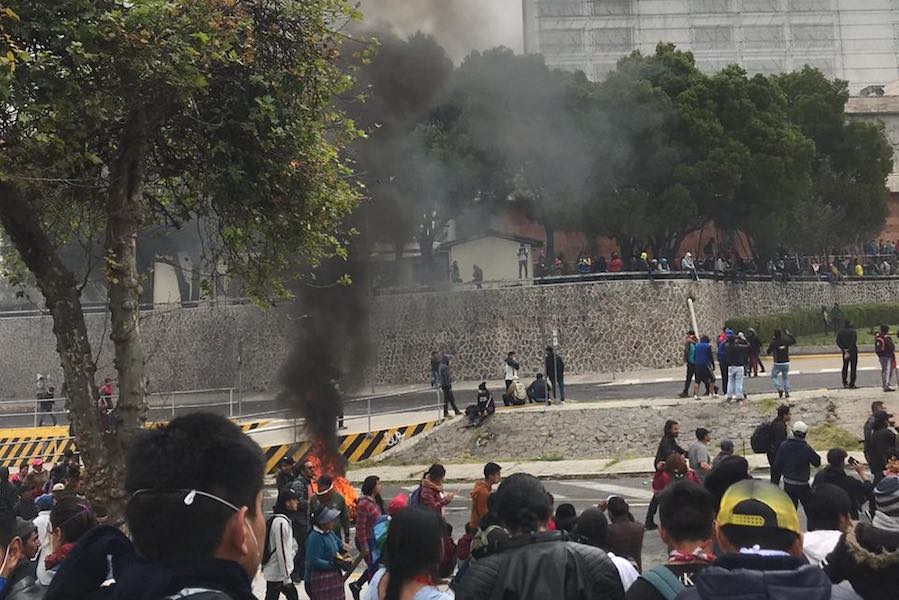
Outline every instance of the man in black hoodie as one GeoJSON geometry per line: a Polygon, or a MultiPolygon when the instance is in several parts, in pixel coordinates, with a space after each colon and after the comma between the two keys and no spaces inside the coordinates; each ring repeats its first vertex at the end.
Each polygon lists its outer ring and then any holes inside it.
{"type": "Polygon", "coordinates": [[[125,600],[161,600],[172,596],[182,600],[256,600],[252,590],[252,581],[259,569],[265,532],[265,518],[262,507],[264,456],[258,445],[241,431],[239,427],[224,417],[207,413],[196,413],[174,419],[167,426],[145,430],[132,445],[126,459],[125,490],[129,495],[125,518],[140,559],[117,579],[116,599],[125,600]]]}
{"type": "Polygon", "coordinates": [[[858,361],[858,356],[857,333],[855,329],[847,319],[843,324],[843,328],[838,332],[835,340],[838,347],[841,349],[843,361],[842,372],[842,382],[844,388],[855,389],[858,361]]]}
{"type": "Polygon", "coordinates": [[[560,403],[565,403],[565,398],[564,381],[565,365],[561,356],[556,352],[552,346],[546,347],[545,368],[545,373],[553,388],[553,397],[558,398],[560,403]]]}
{"type": "Polygon", "coordinates": [[[683,600],[861,600],[857,594],[833,584],[820,567],[809,565],[803,555],[803,536],[797,512],[790,499],[777,486],[758,480],[745,480],[731,486],[723,496],[717,518],[718,527],[717,538],[722,553],[712,565],[704,568],[697,576],[694,587],[682,592],[677,598],[683,600]]]}
{"type": "Polygon", "coordinates": [[[817,452],[805,440],[808,429],[807,425],[801,421],[797,421],[793,426],[793,437],[787,439],[782,443],[777,451],[774,468],[783,477],[784,489],[796,507],[800,503],[805,507],[810,490],[810,466],[820,467],[821,459],[817,452]]]}

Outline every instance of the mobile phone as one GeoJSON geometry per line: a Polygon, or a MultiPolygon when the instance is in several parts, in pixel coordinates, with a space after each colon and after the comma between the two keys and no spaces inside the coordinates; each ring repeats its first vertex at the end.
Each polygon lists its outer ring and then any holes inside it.
{"type": "Polygon", "coordinates": [[[852,466],[854,467],[858,465],[860,463],[855,458],[850,456],[848,459],[848,463],[852,466]]]}

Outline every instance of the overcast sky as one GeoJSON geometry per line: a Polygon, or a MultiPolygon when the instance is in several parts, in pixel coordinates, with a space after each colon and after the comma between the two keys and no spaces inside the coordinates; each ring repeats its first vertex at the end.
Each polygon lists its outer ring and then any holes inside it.
{"type": "Polygon", "coordinates": [[[365,16],[365,21],[374,24],[388,24],[396,33],[406,36],[419,30],[433,34],[457,63],[473,49],[481,50],[503,45],[521,53],[523,32],[521,6],[521,0],[361,0],[360,8],[365,16]]]}

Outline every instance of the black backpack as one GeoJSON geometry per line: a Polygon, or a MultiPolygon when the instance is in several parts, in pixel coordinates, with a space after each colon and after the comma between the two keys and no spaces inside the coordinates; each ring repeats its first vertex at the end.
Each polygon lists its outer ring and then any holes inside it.
{"type": "Polygon", "coordinates": [[[263,549],[262,565],[266,565],[274,553],[275,549],[271,547],[270,537],[271,529],[274,520],[279,516],[284,516],[282,515],[276,514],[266,520],[265,539],[263,549]]]}
{"type": "Polygon", "coordinates": [[[755,429],[750,439],[750,446],[754,453],[766,453],[771,449],[773,428],[772,422],[767,421],[758,425],[755,429]]]}

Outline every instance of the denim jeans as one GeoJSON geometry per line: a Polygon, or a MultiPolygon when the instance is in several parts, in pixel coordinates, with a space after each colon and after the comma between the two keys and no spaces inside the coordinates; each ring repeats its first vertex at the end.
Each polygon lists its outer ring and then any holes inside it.
{"type": "Polygon", "coordinates": [[[789,373],[790,363],[773,363],[771,370],[771,379],[776,390],[789,393],[790,389],[789,382],[789,373]],[[782,374],[783,378],[782,384],[777,376],[782,374]]]}
{"type": "Polygon", "coordinates": [[[744,366],[728,366],[728,387],[726,392],[726,396],[736,398],[741,400],[743,396],[744,366]]]}

